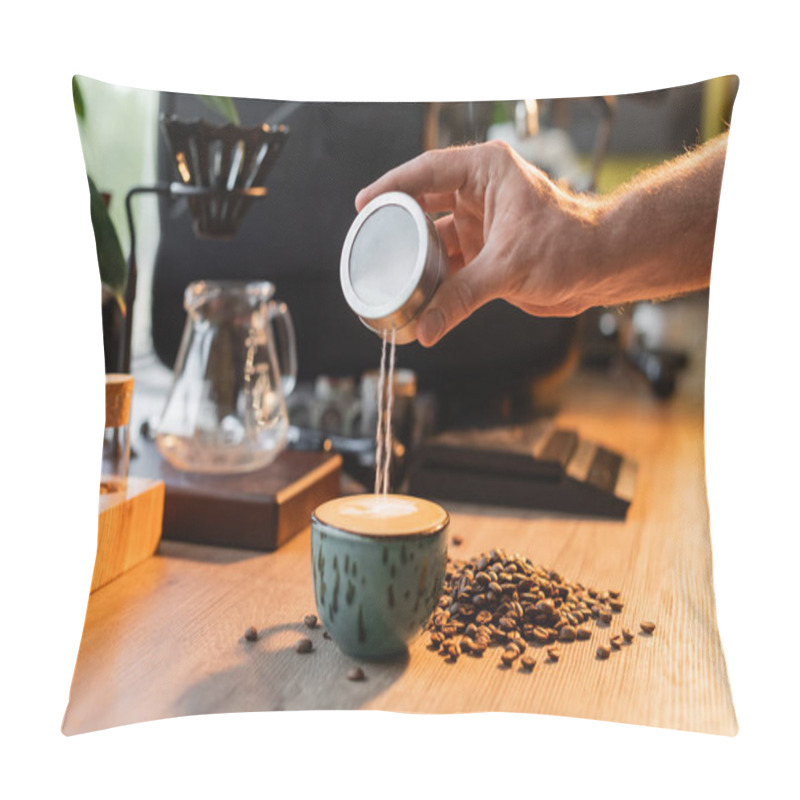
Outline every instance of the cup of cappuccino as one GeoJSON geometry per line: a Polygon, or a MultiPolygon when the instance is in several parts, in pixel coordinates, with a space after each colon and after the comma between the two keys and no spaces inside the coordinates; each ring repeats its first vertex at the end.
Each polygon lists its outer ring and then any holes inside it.
{"type": "Polygon", "coordinates": [[[409,643],[423,630],[440,597],[446,568],[448,513],[438,505],[426,500],[403,495],[364,494],[337,498],[320,505],[312,514],[311,555],[316,606],[323,625],[343,652],[356,658],[387,659],[405,654],[409,643]]]}

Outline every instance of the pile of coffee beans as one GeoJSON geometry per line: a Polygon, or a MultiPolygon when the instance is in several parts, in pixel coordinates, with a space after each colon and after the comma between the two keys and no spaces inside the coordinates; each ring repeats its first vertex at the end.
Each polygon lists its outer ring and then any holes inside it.
{"type": "MultiPolygon", "coordinates": [[[[517,554],[509,554],[501,549],[494,549],[469,560],[450,560],[447,566],[442,595],[427,626],[430,648],[454,662],[463,654],[481,657],[489,647],[502,647],[501,662],[510,668],[518,659],[522,670],[531,671],[536,663],[534,647],[544,648],[549,661],[557,662],[563,653],[559,644],[592,638],[595,626],[609,626],[625,606],[617,590],[599,590],[566,580],[556,571],[544,568],[517,554]]],[[[621,634],[610,637],[610,646],[601,645],[596,651],[597,659],[607,659],[612,651],[633,642],[633,636],[626,627],[621,634]]],[[[642,631],[652,633],[655,624],[642,622],[642,631]]]]}

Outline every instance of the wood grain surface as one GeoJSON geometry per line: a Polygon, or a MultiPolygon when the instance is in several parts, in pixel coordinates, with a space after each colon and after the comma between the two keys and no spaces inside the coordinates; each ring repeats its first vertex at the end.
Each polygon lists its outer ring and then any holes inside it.
{"type": "Polygon", "coordinates": [[[660,405],[634,377],[622,377],[615,384],[578,377],[568,383],[558,422],[639,462],[635,497],[625,522],[570,518],[564,515],[450,504],[451,534],[464,540],[450,548],[451,557],[464,559],[499,546],[559,571],[567,579],[621,591],[626,606],[607,629],[594,626],[591,640],[563,644],[561,661],[550,664],[541,650],[532,674],[501,666],[498,649],[489,649],[481,659],[464,656],[452,665],[428,649],[425,635],[412,643],[407,660],[386,664],[362,664],[368,678],[362,682],[348,682],[346,672],[355,664],[317,630],[303,628],[303,615],[314,612],[308,529],[274,553],[263,554],[162,541],[158,554],[91,595],[63,731],[70,734],[184,714],[291,709],[373,709],[427,713],[505,711],[563,715],[732,735],[738,730],[715,615],[705,481],[701,400],[678,399],[660,405]],[[625,625],[638,632],[633,641],[602,662],[595,657],[596,648],[625,625]],[[306,634],[314,641],[314,650],[304,656],[293,651],[295,641],[306,634]],[[647,618],[657,624],[654,636],[639,634],[639,622],[647,618]],[[257,642],[245,641],[244,632],[251,624],[261,632],[257,642]]]}
{"type": "Polygon", "coordinates": [[[109,583],[129,569],[153,555],[157,548],[161,535],[161,529],[164,507],[164,482],[144,478],[130,477],[124,491],[99,495],[98,538],[94,570],[90,589],[91,593],[109,583]]]}

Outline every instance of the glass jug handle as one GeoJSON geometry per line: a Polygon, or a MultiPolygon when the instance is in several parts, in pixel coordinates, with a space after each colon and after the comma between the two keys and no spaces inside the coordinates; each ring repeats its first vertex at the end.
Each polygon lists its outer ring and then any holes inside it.
{"type": "Polygon", "coordinates": [[[278,368],[280,372],[282,389],[284,397],[288,397],[295,387],[297,376],[297,367],[296,344],[294,328],[291,316],[285,303],[273,301],[270,305],[270,320],[274,333],[275,348],[278,360],[278,368]]]}

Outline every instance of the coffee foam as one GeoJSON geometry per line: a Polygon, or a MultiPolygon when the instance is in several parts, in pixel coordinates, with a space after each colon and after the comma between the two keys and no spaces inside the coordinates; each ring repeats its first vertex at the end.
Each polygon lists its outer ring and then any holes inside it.
{"type": "Polygon", "coordinates": [[[445,510],[436,504],[422,499],[404,495],[387,495],[364,494],[337,498],[320,505],[314,513],[319,522],[351,533],[380,536],[405,535],[431,533],[439,530],[448,522],[448,516],[445,510]]]}

